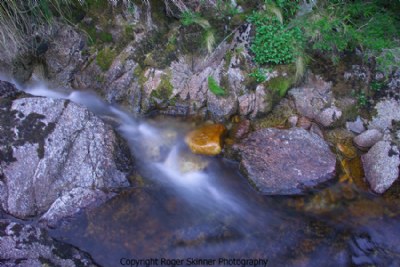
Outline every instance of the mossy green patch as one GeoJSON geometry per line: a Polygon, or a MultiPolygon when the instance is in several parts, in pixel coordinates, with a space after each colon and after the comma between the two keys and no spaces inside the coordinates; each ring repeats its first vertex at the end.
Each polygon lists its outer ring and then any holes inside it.
{"type": "Polygon", "coordinates": [[[212,76],[209,76],[208,79],[208,84],[209,90],[217,96],[224,96],[226,93],[224,89],[225,88],[220,87],[216,81],[212,76]]]}
{"type": "Polygon", "coordinates": [[[108,47],[106,47],[99,52],[96,58],[96,61],[98,65],[103,71],[107,71],[110,67],[116,55],[115,51],[112,50],[108,47]]]}
{"type": "Polygon", "coordinates": [[[160,83],[156,89],[152,91],[150,96],[161,100],[170,100],[168,99],[172,96],[173,90],[173,86],[170,81],[170,75],[166,74],[168,75],[164,75],[161,77],[161,81],[160,83]]]}
{"type": "Polygon", "coordinates": [[[279,76],[268,81],[267,86],[267,87],[277,93],[281,97],[283,97],[292,84],[292,82],[290,78],[279,76]]]}

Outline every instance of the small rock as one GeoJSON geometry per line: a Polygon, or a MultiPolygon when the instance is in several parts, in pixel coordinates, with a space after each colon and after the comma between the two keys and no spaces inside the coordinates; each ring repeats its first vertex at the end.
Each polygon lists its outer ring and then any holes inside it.
{"type": "Polygon", "coordinates": [[[389,141],[378,141],[368,152],[368,153],[362,156],[362,160],[364,168],[365,177],[368,181],[370,185],[372,190],[377,193],[384,193],[393,183],[399,176],[399,166],[400,164],[399,151],[397,147],[392,145],[389,141]]]}
{"type": "Polygon", "coordinates": [[[240,143],[233,146],[234,150],[240,159],[240,169],[255,185],[264,194],[280,195],[300,194],[313,187],[334,177],[335,173],[336,159],[334,154],[330,150],[326,142],[318,136],[300,128],[295,128],[283,130],[272,128],[267,129],[262,129],[252,133],[240,143]]]}
{"type": "Polygon", "coordinates": [[[371,147],[375,144],[382,139],[383,135],[379,130],[375,129],[371,129],[366,131],[365,131],[359,135],[354,138],[354,143],[361,149],[367,149],[371,147]]]}
{"type": "Polygon", "coordinates": [[[300,117],[297,122],[297,127],[302,128],[306,130],[310,129],[311,125],[311,120],[306,117],[300,117]]]}
{"type": "Polygon", "coordinates": [[[313,123],[312,123],[310,128],[310,132],[315,134],[322,138],[324,138],[323,132],[322,131],[318,125],[319,124],[313,123]]]}
{"type": "Polygon", "coordinates": [[[297,123],[299,119],[300,118],[296,115],[292,115],[294,116],[290,116],[288,119],[289,126],[292,128],[292,127],[296,127],[297,123]]]}
{"type": "Polygon", "coordinates": [[[366,130],[364,126],[363,122],[360,117],[361,116],[357,116],[357,119],[353,122],[346,122],[346,129],[353,132],[358,134],[364,132],[366,130]]]}
{"type": "Polygon", "coordinates": [[[320,124],[325,127],[330,127],[334,123],[341,118],[342,114],[342,111],[336,107],[333,106],[325,109],[318,114],[315,119],[320,124]]]}
{"type": "Polygon", "coordinates": [[[211,155],[215,155],[219,154],[222,150],[221,141],[221,137],[226,130],[223,124],[212,124],[210,125],[205,125],[191,132],[186,136],[185,141],[193,153],[198,154],[211,155]]]}
{"type": "Polygon", "coordinates": [[[244,138],[250,131],[250,121],[248,120],[243,120],[233,126],[231,133],[231,136],[236,140],[244,138]]]}

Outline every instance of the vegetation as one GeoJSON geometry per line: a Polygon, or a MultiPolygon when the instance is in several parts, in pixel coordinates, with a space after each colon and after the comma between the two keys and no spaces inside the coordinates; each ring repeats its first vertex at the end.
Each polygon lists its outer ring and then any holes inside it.
{"type": "Polygon", "coordinates": [[[99,52],[96,58],[96,62],[103,71],[107,71],[110,67],[116,55],[115,51],[111,50],[111,49],[107,47],[105,48],[99,52]]]}
{"type": "Polygon", "coordinates": [[[272,17],[267,13],[254,12],[249,18],[249,21],[255,25],[256,33],[252,44],[251,49],[255,56],[255,61],[260,64],[284,64],[294,62],[299,53],[297,48],[302,40],[302,33],[298,27],[290,28],[281,22],[278,15],[272,17]]]}
{"type": "Polygon", "coordinates": [[[226,93],[224,89],[225,88],[220,87],[216,81],[212,76],[209,76],[208,79],[208,84],[209,90],[213,93],[218,96],[224,96],[226,93]]]}
{"type": "Polygon", "coordinates": [[[205,46],[206,46],[209,53],[211,53],[214,45],[215,43],[215,36],[212,28],[210,24],[206,19],[202,18],[200,14],[196,12],[190,11],[186,11],[181,14],[181,21],[182,25],[187,26],[189,26],[195,24],[201,27],[204,31],[204,40],[205,46]]]}

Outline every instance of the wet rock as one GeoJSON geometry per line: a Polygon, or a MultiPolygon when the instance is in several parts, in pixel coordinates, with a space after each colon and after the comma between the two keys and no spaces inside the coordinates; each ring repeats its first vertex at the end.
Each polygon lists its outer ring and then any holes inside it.
{"type": "MultiPolygon", "coordinates": [[[[68,204],[78,204],[73,207],[77,210],[92,203],[93,195],[89,190],[80,190],[84,195],[77,196],[75,189],[110,190],[128,186],[125,169],[120,171],[118,161],[120,151],[119,144],[113,130],[92,113],[85,109],[69,101],[44,98],[21,98],[13,101],[0,109],[0,117],[2,122],[0,145],[3,151],[8,151],[0,159],[4,179],[0,189],[3,193],[1,206],[7,212],[19,218],[25,218],[43,214],[61,197],[57,205],[57,210],[68,213],[73,209],[68,204]],[[75,201],[68,203],[60,201],[68,197],[71,192],[75,201]]],[[[52,217],[59,216],[53,211],[52,217]]]]}
{"type": "Polygon", "coordinates": [[[361,149],[367,149],[371,147],[376,143],[382,139],[383,135],[379,130],[375,129],[371,129],[366,131],[365,131],[359,135],[354,138],[354,143],[361,149]]]}
{"type": "Polygon", "coordinates": [[[400,121],[400,102],[393,99],[389,99],[381,101],[375,106],[377,113],[377,114],[372,120],[369,124],[368,128],[373,129],[379,129],[380,131],[384,131],[387,129],[391,129],[392,127],[392,121],[400,121]]]}
{"type": "Polygon", "coordinates": [[[300,194],[313,187],[334,177],[336,160],[334,155],[325,141],[316,135],[299,128],[294,128],[287,130],[271,129],[262,129],[252,133],[240,143],[233,146],[233,147],[240,159],[240,169],[263,194],[300,194]]]}
{"type": "Polygon", "coordinates": [[[365,177],[369,183],[372,190],[377,193],[382,193],[386,191],[393,183],[399,176],[399,166],[400,164],[399,151],[397,147],[392,145],[389,141],[378,141],[368,152],[368,153],[362,156],[362,160],[364,168],[365,177]]]}
{"type": "Polygon", "coordinates": [[[329,107],[333,99],[332,94],[332,83],[326,82],[319,76],[310,75],[307,79],[306,83],[302,87],[296,88],[291,89],[288,94],[291,99],[293,100],[295,107],[300,114],[309,118],[314,119],[325,107],[329,107]]]}
{"type": "Polygon", "coordinates": [[[32,267],[53,266],[67,267],[84,266],[97,266],[88,254],[83,252],[72,246],[60,242],[49,237],[45,230],[29,225],[25,225],[20,223],[11,222],[7,220],[0,220],[0,252],[1,266],[10,267],[18,266],[23,267],[28,266],[32,267]]]}
{"type": "Polygon", "coordinates": [[[115,195],[115,193],[106,193],[100,190],[95,190],[87,188],[73,188],[69,193],[62,196],[56,199],[47,212],[40,218],[40,222],[43,222],[46,226],[55,228],[61,219],[73,216],[81,209],[98,206],[115,195]]]}
{"type": "Polygon", "coordinates": [[[219,154],[222,150],[222,141],[221,139],[226,129],[222,124],[212,124],[210,125],[205,125],[191,132],[186,136],[185,141],[193,153],[199,154],[210,155],[215,155],[219,154]]]}
{"type": "Polygon", "coordinates": [[[364,126],[363,122],[360,117],[361,116],[357,116],[357,118],[354,122],[348,121],[350,122],[346,122],[346,129],[355,133],[359,134],[365,131],[366,130],[364,126]]]}
{"type": "Polygon", "coordinates": [[[13,84],[6,81],[1,81],[0,79],[0,99],[7,99],[5,98],[13,99],[23,94],[23,92],[19,91],[13,84]]]}
{"type": "Polygon", "coordinates": [[[315,119],[318,123],[325,127],[329,127],[333,125],[334,123],[340,119],[342,115],[342,111],[336,107],[333,106],[325,109],[318,114],[315,119]]]}

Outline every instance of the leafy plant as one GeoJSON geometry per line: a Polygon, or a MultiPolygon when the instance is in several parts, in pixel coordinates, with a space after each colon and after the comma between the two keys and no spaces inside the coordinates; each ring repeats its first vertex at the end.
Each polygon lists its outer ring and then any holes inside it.
{"type": "Polygon", "coordinates": [[[376,82],[371,82],[371,84],[370,85],[372,90],[376,92],[378,92],[384,87],[384,83],[375,81],[376,82]]]}
{"type": "Polygon", "coordinates": [[[215,79],[211,76],[209,76],[208,79],[208,86],[211,92],[218,96],[222,96],[226,94],[225,90],[221,87],[218,84],[215,79]]]}
{"type": "Polygon", "coordinates": [[[258,68],[253,71],[253,72],[249,74],[249,76],[255,78],[256,82],[258,83],[262,83],[266,81],[266,75],[264,69],[258,68]]]}
{"type": "Polygon", "coordinates": [[[270,63],[275,64],[281,64],[290,63],[294,61],[297,55],[298,51],[296,47],[300,45],[302,40],[302,33],[298,27],[290,28],[283,24],[276,18],[272,18],[267,15],[259,13],[253,13],[248,20],[254,24],[256,33],[250,49],[255,55],[255,61],[261,65],[270,63]]]}
{"type": "Polygon", "coordinates": [[[368,99],[364,92],[360,92],[357,96],[358,106],[361,107],[366,107],[368,103],[368,99]]]}

